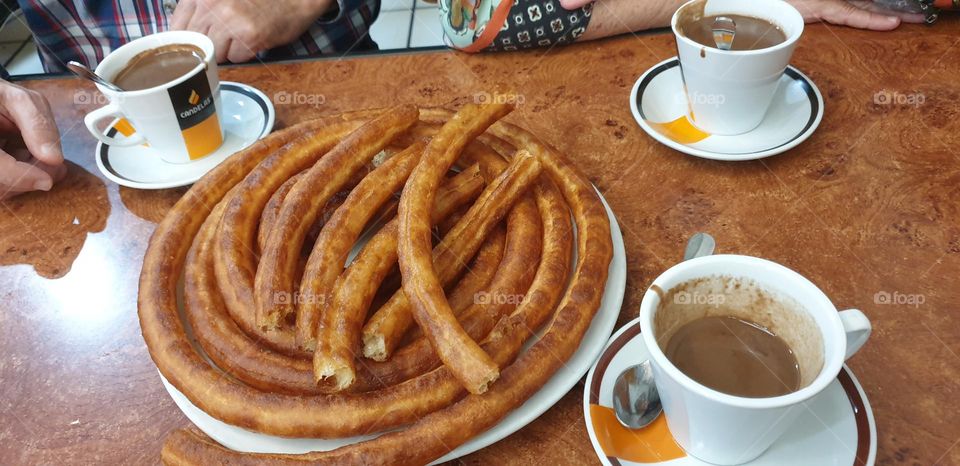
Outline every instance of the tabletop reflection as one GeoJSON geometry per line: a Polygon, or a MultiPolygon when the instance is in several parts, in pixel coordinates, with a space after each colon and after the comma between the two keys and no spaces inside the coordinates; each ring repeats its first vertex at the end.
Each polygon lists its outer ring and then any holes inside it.
{"type": "Polygon", "coordinates": [[[83,246],[88,234],[103,231],[110,212],[110,206],[105,185],[101,179],[73,163],[68,162],[67,176],[49,192],[37,192],[24,194],[1,202],[5,215],[0,216],[0,265],[29,264],[40,275],[47,278],[59,278],[68,273],[83,246]]]}

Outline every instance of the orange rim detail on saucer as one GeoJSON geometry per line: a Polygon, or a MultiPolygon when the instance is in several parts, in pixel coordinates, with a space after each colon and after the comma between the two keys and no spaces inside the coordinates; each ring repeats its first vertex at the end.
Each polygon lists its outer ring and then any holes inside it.
{"type": "MultiPolygon", "coordinates": [[[[586,427],[595,435],[608,463],[614,466],[621,466],[623,461],[638,463],[658,463],[688,456],[672,437],[667,426],[665,415],[661,415],[652,425],[640,430],[633,430],[625,428],[617,421],[615,413],[611,408],[600,405],[599,399],[602,381],[610,364],[621,349],[641,333],[639,321],[633,321],[614,338],[600,356],[593,371],[592,376],[588,375],[588,387],[589,418],[586,427]]],[[[857,443],[853,466],[866,466],[870,455],[871,443],[877,441],[872,438],[867,404],[845,365],[836,378],[850,403],[856,426],[857,443]]]]}

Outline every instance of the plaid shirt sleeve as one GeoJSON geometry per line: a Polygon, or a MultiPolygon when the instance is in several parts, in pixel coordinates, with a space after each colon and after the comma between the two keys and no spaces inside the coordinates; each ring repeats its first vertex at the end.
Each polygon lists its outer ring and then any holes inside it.
{"type": "MultiPolygon", "coordinates": [[[[134,39],[169,29],[169,22],[176,5],[176,0],[18,0],[41,55],[46,72],[63,72],[67,61],[72,60],[94,67],[112,50],[134,39]]],[[[303,35],[289,44],[260,53],[260,58],[272,60],[332,54],[341,54],[353,51],[376,49],[376,44],[369,38],[369,28],[379,13],[379,0],[338,0],[336,11],[329,13],[312,25],[303,35]]]]}

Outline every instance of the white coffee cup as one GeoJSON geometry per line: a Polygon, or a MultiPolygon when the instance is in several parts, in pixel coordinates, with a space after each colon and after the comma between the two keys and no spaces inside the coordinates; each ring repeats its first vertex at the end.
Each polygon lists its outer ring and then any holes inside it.
{"type": "Polygon", "coordinates": [[[117,92],[98,84],[98,89],[110,100],[109,104],[86,115],[85,123],[89,131],[103,143],[113,146],[132,146],[146,143],[164,160],[171,163],[186,163],[209,155],[222,144],[223,136],[217,65],[212,41],[203,34],[187,31],[168,31],[142,37],[117,48],[96,67],[96,73],[110,81],[127,66],[134,57],[143,52],[166,45],[187,44],[198,47],[204,55],[204,61],[188,73],[162,85],[142,90],[117,92]],[[122,118],[121,123],[114,126],[119,130],[104,134],[98,127],[103,120],[112,120],[122,118]],[[118,132],[125,134],[123,138],[113,136],[118,132]]]}
{"type": "Polygon", "coordinates": [[[693,0],[681,6],[673,16],[671,25],[675,35],[682,75],[688,100],[688,117],[692,124],[706,133],[718,135],[733,135],[745,133],[759,126],[772,102],[780,78],[787,66],[804,28],[803,17],[794,7],[782,0],[693,0]],[[677,22],[691,18],[725,14],[734,14],[759,18],[779,26],[786,36],[786,41],[772,47],[754,50],[725,50],[700,44],[683,35],[677,22]]]}
{"type": "MultiPolygon", "coordinates": [[[[871,331],[870,322],[862,312],[854,309],[838,312],[827,296],[809,280],[784,266],[763,259],[736,255],[713,255],[681,262],[660,275],[643,297],[640,307],[640,322],[643,341],[649,352],[656,384],[670,431],[680,446],[690,455],[707,462],[723,465],[736,465],[755,459],[771,446],[807,407],[805,403],[825,389],[838,375],[845,360],[854,354],[867,340],[871,331]],[[816,351],[822,345],[820,372],[812,371],[804,377],[804,365],[801,360],[801,388],[785,395],[766,398],[738,397],[711,389],[690,378],[669,361],[658,341],[656,322],[664,322],[667,316],[656,319],[662,296],[671,296],[670,290],[696,279],[718,276],[730,277],[752,282],[760,289],[784,301],[799,304],[794,308],[810,327],[808,335],[819,335],[821,342],[814,341],[806,349],[816,351]]],[[[791,346],[800,361],[802,349],[791,346]]],[[[681,295],[674,293],[672,300],[681,295]]]]}

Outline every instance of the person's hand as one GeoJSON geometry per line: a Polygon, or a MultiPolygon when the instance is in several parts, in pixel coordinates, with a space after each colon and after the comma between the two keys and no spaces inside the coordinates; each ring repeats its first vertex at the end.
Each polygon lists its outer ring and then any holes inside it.
{"type": "Polygon", "coordinates": [[[583,7],[585,5],[594,2],[596,0],[560,0],[560,3],[563,8],[567,10],[572,10],[583,7]]]}
{"type": "Polygon", "coordinates": [[[862,0],[786,0],[791,4],[802,14],[806,22],[823,22],[857,28],[884,31],[896,29],[902,22],[917,23],[924,23],[924,16],[920,14],[899,12],[887,9],[870,1],[862,0]]]}
{"type": "Polygon", "coordinates": [[[0,80],[0,201],[24,192],[39,190],[47,191],[66,174],[59,134],[50,107],[45,98],[38,93],[7,82],[0,80]]]}
{"type": "Polygon", "coordinates": [[[254,58],[256,54],[267,49],[292,42],[304,32],[334,4],[337,0],[180,0],[174,12],[171,23],[171,29],[196,31],[205,34],[214,42],[217,62],[244,62],[254,58]]]}

